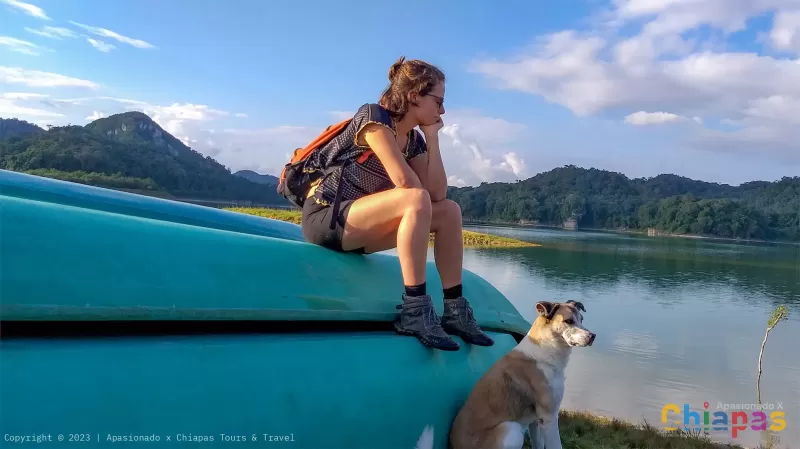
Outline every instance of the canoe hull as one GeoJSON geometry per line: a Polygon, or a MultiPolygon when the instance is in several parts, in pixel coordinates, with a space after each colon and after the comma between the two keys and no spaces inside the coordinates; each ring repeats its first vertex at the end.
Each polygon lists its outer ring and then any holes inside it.
{"type": "MultiPolygon", "coordinates": [[[[460,352],[428,350],[414,338],[395,334],[391,327],[402,292],[398,258],[384,254],[364,256],[332,252],[304,242],[297,225],[208,208],[13,173],[0,170],[1,243],[4,257],[0,266],[0,314],[3,340],[0,349],[0,426],[5,435],[88,436],[95,447],[113,444],[108,439],[159,437],[161,444],[199,443],[206,447],[228,447],[235,442],[222,436],[255,438],[262,444],[285,444],[297,448],[413,448],[426,425],[433,426],[437,448],[445,448],[450,424],[476,380],[526,333],[528,324],[493,285],[465,270],[464,287],[480,324],[497,340],[494,347],[474,347],[461,342],[460,352]]],[[[442,291],[434,263],[427,263],[429,292],[442,291]]],[[[442,313],[441,293],[433,296],[437,312],[442,313]]]]}
{"type": "Polygon", "coordinates": [[[491,364],[516,343],[509,334],[491,333],[498,343],[492,348],[464,348],[456,353],[426,350],[411,337],[400,338],[388,332],[353,333],[285,335],[207,336],[40,341],[6,341],[0,353],[0,389],[4,405],[0,411],[3,432],[24,436],[49,431],[55,440],[57,434],[89,434],[94,445],[110,446],[109,436],[128,436],[158,435],[163,444],[169,435],[173,443],[183,436],[211,436],[214,441],[204,441],[202,447],[231,447],[220,435],[256,436],[263,445],[263,435],[290,435],[292,448],[413,448],[426,425],[433,425],[436,448],[446,448],[450,423],[474,383],[491,364]]]}

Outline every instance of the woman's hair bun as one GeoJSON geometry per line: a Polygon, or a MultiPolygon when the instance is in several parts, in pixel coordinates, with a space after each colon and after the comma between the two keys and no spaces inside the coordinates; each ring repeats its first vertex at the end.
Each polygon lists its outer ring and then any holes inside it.
{"type": "Polygon", "coordinates": [[[405,61],[405,56],[402,56],[390,67],[388,75],[390,82],[393,82],[399,73],[405,61]]]}

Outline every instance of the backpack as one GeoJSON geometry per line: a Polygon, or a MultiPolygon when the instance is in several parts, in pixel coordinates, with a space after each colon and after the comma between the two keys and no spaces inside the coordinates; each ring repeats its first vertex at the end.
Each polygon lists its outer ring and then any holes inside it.
{"type": "Polygon", "coordinates": [[[308,192],[312,184],[323,176],[337,167],[332,167],[325,170],[317,170],[305,168],[305,162],[313,152],[329,142],[346,128],[353,119],[350,118],[329,126],[316,138],[305,147],[296,149],[290,160],[281,171],[277,188],[278,193],[296,206],[302,209],[308,192]]]}

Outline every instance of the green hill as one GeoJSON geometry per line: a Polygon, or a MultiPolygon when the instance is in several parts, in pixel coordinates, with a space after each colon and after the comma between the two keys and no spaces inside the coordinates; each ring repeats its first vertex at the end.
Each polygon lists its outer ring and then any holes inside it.
{"type": "Polygon", "coordinates": [[[277,187],[279,181],[278,177],[267,174],[260,174],[251,170],[241,170],[234,173],[234,175],[242,177],[256,183],[262,184],[273,185],[277,187]]]}
{"type": "Polygon", "coordinates": [[[775,182],[755,181],[736,186],[705,182],[669,174],[648,178],[631,179],[621,174],[603,170],[564,166],[515,183],[484,183],[476,187],[448,188],[448,197],[459,203],[466,219],[489,222],[533,222],[544,225],[559,225],[568,220],[575,220],[578,227],[609,229],[640,229],[653,228],[665,233],[686,234],[732,238],[800,241],[800,177],[787,177],[775,182]]]}
{"type": "Polygon", "coordinates": [[[14,119],[0,119],[0,139],[16,137],[25,137],[38,134],[44,132],[43,129],[36,125],[23,120],[12,118],[14,119]]]}
{"type": "MultiPolygon", "coordinates": [[[[140,112],[127,112],[96,120],[84,126],[64,126],[34,133],[15,132],[0,140],[0,168],[107,187],[167,193],[176,197],[216,200],[250,201],[268,205],[284,205],[288,202],[278,195],[274,188],[232,174],[230,170],[216,161],[188,147],[164,130],[148,116],[140,112]]],[[[14,120],[0,120],[0,129],[13,125],[18,128],[14,120]]]]}

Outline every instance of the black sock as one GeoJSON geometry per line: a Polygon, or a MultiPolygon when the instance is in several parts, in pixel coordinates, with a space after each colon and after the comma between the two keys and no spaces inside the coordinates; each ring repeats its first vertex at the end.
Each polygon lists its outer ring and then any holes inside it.
{"type": "Polygon", "coordinates": [[[413,297],[425,295],[426,293],[426,282],[422,282],[424,283],[414,286],[405,286],[405,292],[407,296],[413,296],[413,297]]]}
{"type": "Polygon", "coordinates": [[[444,298],[447,299],[454,299],[459,297],[462,296],[462,283],[457,285],[449,288],[443,289],[444,298]]]}

